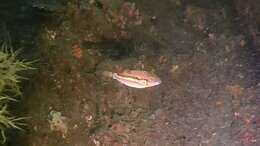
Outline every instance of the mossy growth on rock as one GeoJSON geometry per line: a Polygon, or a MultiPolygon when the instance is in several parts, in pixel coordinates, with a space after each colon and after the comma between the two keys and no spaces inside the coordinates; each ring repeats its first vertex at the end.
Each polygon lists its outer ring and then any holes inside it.
{"type": "Polygon", "coordinates": [[[27,61],[18,59],[17,56],[19,53],[19,51],[13,51],[13,50],[10,46],[3,42],[0,46],[0,137],[0,141],[1,143],[5,143],[6,139],[6,135],[5,133],[7,129],[12,128],[19,129],[23,129],[19,126],[23,125],[23,122],[21,120],[25,119],[22,117],[16,117],[9,113],[8,108],[7,109],[9,101],[16,101],[16,97],[21,95],[20,86],[19,88],[19,83],[23,77],[19,75],[19,72],[31,69],[32,62],[27,61]]]}

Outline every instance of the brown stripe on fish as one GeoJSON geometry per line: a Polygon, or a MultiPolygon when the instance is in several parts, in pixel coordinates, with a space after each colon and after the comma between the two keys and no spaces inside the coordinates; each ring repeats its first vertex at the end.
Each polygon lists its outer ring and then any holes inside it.
{"type": "Polygon", "coordinates": [[[145,80],[147,79],[143,79],[139,77],[135,76],[131,76],[125,75],[121,73],[115,73],[119,76],[125,78],[132,78],[138,80],[145,80]]]}
{"type": "Polygon", "coordinates": [[[114,73],[113,76],[113,78],[119,80],[119,81],[122,80],[126,82],[129,81],[135,83],[137,83],[141,85],[147,85],[148,84],[148,80],[144,79],[139,79],[141,78],[131,76],[127,76],[116,73],[114,73]]]}
{"type": "Polygon", "coordinates": [[[122,83],[129,86],[140,87],[140,86],[144,87],[147,86],[146,82],[144,81],[137,81],[139,82],[135,81],[128,80],[120,79],[121,80],[115,79],[122,83]]]}

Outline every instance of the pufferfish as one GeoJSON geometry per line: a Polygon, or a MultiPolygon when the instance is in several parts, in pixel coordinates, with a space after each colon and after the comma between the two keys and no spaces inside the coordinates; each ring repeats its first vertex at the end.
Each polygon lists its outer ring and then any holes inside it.
{"type": "Polygon", "coordinates": [[[117,72],[109,72],[105,71],[104,74],[105,75],[113,78],[114,79],[127,86],[135,88],[146,88],[154,86],[161,84],[162,81],[161,80],[158,76],[152,73],[146,71],[136,70],[124,70],[124,71],[116,73],[117,72]]]}

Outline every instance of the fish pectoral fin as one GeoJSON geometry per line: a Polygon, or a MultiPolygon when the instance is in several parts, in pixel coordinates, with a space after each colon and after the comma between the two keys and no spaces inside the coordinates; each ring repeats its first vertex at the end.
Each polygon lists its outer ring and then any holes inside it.
{"type": "Polygon", "coordinates": [[[139,80],[140,83],[144,85],[148,85],[148,81],[146,80],[139,80]]]}

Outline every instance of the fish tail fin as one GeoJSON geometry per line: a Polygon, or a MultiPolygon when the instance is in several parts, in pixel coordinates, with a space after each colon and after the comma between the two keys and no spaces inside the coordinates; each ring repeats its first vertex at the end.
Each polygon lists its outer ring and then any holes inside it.
{"type": "Polygon", "coordinates": [[[113,77],[113,72],[105,71],[101,74],[104,76],[113,78],[111,77],[113,77]]]}

